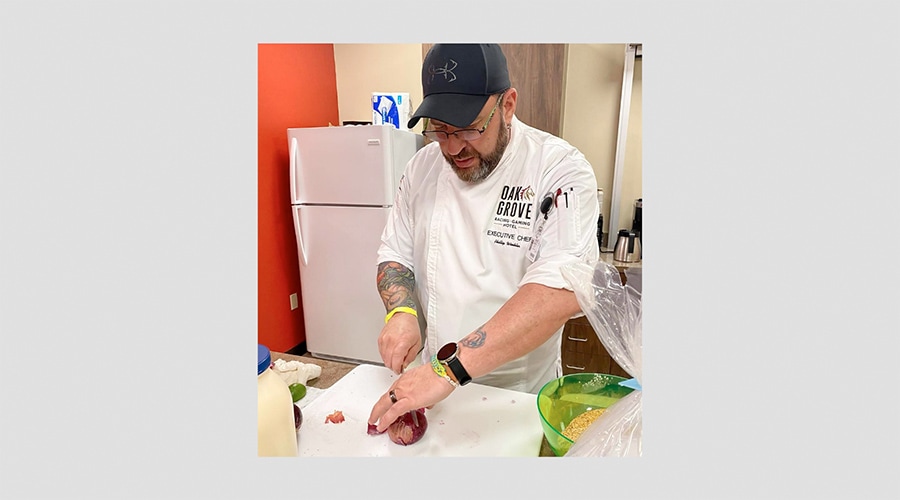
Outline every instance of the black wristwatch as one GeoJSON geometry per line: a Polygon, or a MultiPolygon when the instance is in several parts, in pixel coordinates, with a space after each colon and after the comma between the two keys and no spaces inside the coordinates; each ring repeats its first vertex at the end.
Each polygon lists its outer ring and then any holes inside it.
{"type": "Polygon", "coordinates": [[[464,386],[472,380],[470,376],[462,365],[458,357],[459,347],[454,341],[443,346],[437,353],[437,360],[444,366],[452,372],[457,381],[460,386],[464,386]]]}

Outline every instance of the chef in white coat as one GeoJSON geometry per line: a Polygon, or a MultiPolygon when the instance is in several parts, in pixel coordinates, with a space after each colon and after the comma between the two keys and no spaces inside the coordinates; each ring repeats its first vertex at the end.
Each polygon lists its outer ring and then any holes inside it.
{"type": "Polygon", "coordinates": [[[377,286],[388,312],[377,343],[385,365],[400,375],[374,406],[368,422],[383,430],[401,414],[437,403],[470,382],[535,393],[547,382],[560,375],[560,338],[565,321],[582,314],[574,293],[560,272],[564,265],[579,261],[594,262],[600,257],[595,225],[599,215],[594,171],[581,152],[564,140],[524,124],[515,117],[517,91],[510,84],[505,56],[497,44],[436,44],[427,53],[422,70],[424,98],[408,124],[411,129],[424,118],[423,134],[431,141],[410,160],[399,187],[378,254],[377,286]],[[418,354],[423,363],[406,371],[418,354]]]}

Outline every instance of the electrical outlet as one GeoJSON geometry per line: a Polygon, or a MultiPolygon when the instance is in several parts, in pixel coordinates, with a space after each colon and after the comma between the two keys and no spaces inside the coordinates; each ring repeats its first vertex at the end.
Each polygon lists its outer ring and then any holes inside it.
{"type": "Polygon", "coordinates": [[[296,310],[299,306],[298,296],[297,293],[294,293],[290,295],[290,300],[291,310],[296,310]]]}

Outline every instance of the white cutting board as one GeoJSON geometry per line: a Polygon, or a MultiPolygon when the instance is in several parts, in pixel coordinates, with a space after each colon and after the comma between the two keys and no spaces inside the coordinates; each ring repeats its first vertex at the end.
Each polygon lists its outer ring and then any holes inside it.
{"type": "Polygon", "coordinates": [[[377,399],[383,395],[398,376],[385,367],[365,364],[356,367],[303,409],[303,421],[298,434],[299,456],[355,457],[384,456],[539,456],[543,433],[536,405],[536,395],[472,383],[455,389],[450,396],[425,412],[428,423],[427,430],[421,440],[406,447],[389,441],[388,432],[373,436],[367,433],[367,420],[377,399]],[[342,411],[346,421],[339,424],[325,423],[326,416],[336,410],[342,411]]]}

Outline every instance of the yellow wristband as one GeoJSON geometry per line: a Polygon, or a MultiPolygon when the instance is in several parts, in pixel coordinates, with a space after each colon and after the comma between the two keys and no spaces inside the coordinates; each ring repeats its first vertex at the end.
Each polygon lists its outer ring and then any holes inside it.
{"type": "Polygon", "coordinates": [[[387,323],[395,313],[399,312],[403,312],[408,313],[417,318],[417,313],[415,309],[408,307],[396,307],[387,313],[385,319],[385,323],[387,323]]]}

